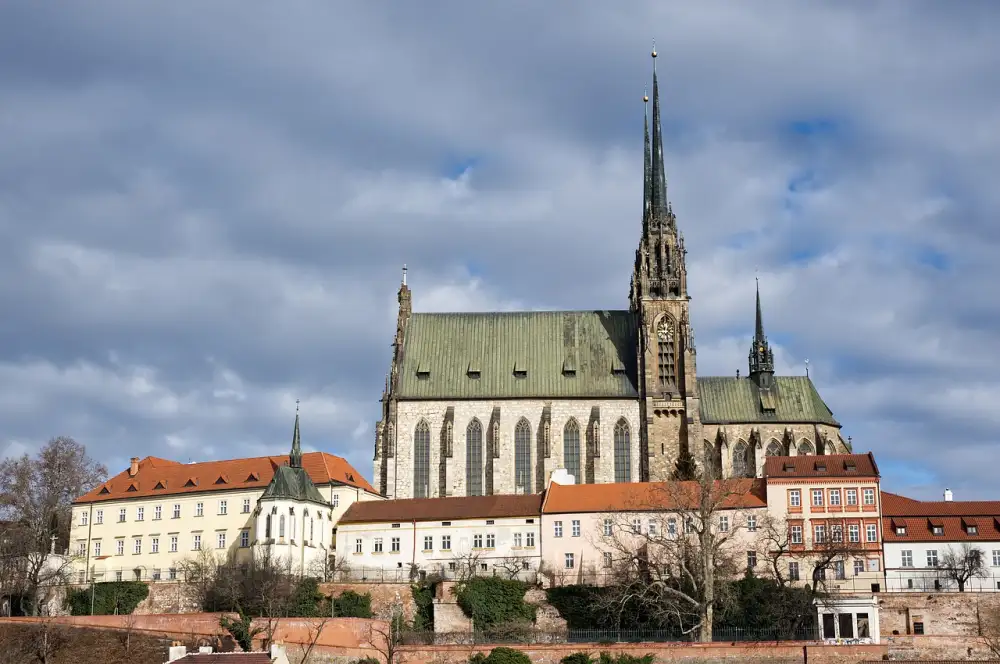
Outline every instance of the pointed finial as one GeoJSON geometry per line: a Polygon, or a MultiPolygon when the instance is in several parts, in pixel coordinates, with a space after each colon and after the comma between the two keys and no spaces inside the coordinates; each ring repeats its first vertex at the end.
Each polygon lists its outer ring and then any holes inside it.
{"type": "Polygon", "coordinates": [[[806,377],[809,377],[809,358],[805,359],[805,363],[806,377]]]}
{"type": "Polygon", "coordinates": [[[407,285],[407,267],[405,263],[402,268],[402,285],[405,286],[407,285]]]}
{"type": "Polygon", "coordinates": [[[655,44],[655,37],[652,41],[652,48],[651,57],[656,59],[657,55],[655,44]]]}
{"type": "Polygon", "coordinates": [[[643,101],[644,103],[648,103],[649,99],[648,94],[648,90],[647,86],[644,85],[644,90],[643,101]]]}
{"type": "Polygon", "coordinates": [[[297,397],[295,404],[296,402],[296,413],[298,416],[299,411],[300,401],[297,397]]]}

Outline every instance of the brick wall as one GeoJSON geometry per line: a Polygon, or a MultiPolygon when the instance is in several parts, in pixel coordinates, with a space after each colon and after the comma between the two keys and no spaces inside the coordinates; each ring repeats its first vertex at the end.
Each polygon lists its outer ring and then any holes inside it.
{"type": "Polygon", "coordinates": [[[319,588],[324,595],[338,596],[348,590],[361,594],[370,594],[372,599],[371,603],[373,615],[380,617],[386,617],[390,615],[394,604],[401,602],[405,620],[412,621],[416,611],[416,607],[409,584],[394,584],[358,583],[354,584],[342,583],[320,583],[319,588]]]}
{"type": "Polygon", "coordinates": [[[879,595],[881,634],[885,636],[912,634],[912,624],[915,618],[923,622],[925,636],[975,636],[979,634],[980,621],[986,621],[992,612],[1000,612],[1000,593],[943,593],[883,593],[879,595]]]}
{"type": "Polygon", "coordinates": [[[170,613],[181,614],[198,613],[204,610],[197,599],[198,591],[196,585],[179,582],[160,582],[148,584],[149,593],[146,599],[139,603],[134,612],[138,614],[159,614],[170,613]]]}

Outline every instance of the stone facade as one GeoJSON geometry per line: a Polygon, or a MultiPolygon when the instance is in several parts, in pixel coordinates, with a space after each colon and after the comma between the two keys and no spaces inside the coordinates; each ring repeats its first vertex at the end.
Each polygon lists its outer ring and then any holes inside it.
{"type": "Polygon", "coordinates": [[[851,446],[841,439],[839,428],[825,424],[744,423],[728,425],[708,424],[703,425],[704,444],[713,450],[721,477],[733,477],[734,453],[741,442],[752,451],[753,475],[760,476],[766,456],[797,456],[801,454],[852,454],[851,446]],[[775,449],[779,450],[777,454],[768,452],[775,449]]]}

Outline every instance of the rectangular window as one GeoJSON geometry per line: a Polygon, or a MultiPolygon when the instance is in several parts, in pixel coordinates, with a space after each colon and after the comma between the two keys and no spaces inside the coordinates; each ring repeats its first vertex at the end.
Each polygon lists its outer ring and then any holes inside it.
{"type": "Polygon", "coordinates": [[[123,539],[118,539],[116,542],[116,555],[124,555],[125,544],[123,539]]]}
{"type": "Polygon", "coordinates": [[[242,502],[242,513],[249,513],[251,509],[251,498],[244,498],[242,502]]]}
{"type": "Polygon", "coordinates": [[[479,549],[483,548],[483,538],[481,534],[475,534],[473,537],[473,548],[479,549]]]}
{"type": "Polygon", "coordinates": [[[119,570],[115,572],[115,578],[116,582],[121,582],[123,579],[123,572],[119,570]]]}
{"type": "Polygon", "coordinates": [[[846,495],[846,504],[850,506],[855,506],[858,504],[857,491],[856,489],[846,489],[845,493],[846,495]]]}
{"type": "Polygon", "coordinates": [[[495,520],[491,519],[487,519],[489,520],[486,520],[486,525],[493,525],[495,524],[495,520]]]}
{"type": "Polygon", "coordinates": [[[99,541],[95,541],[94,544],[94,556],[98,558],[101,554],[101,542],[99,541]]]}
{"type": "Polygon", "coordinates": [[[875,558],[871,558],[868,561],[869,572],[870,571],[876,572],[879,571],[879,559],[875,558]]]}
{"type": "Polygon", "coordinates": [[[562,521],[554,521],[554,537],[561,538],[563,533],[563,528],[562,521]]]}
{"type": "Polygon", "coordinates": [[[141,538],[135,538],[134,541],[133,554],[141,554],[142,542],[141,538]]]}
{"type": "Polygon", "coordinates": [[[992,566],[996,567],[1000,567],[1000,550],[992,550],[992,566]]]}
{"type": "Polygon", "coordinates": [[[178,536],[170,536],[170,552],[178,552],[178,536]]]}
{"type": "Polygon", "coordinates": [[[812,506],[824,506],[823,489],[812,489],[812,506]]]}
{"type": "Polygon", "coordinates": [[[152,580],[155,581],[160,581],[161,579],[161,570],[159,569],[154,568],[152,571],[152,580]]]}
{"type": "Polygon", "coordinates": [[[572,537],[580,537],[581,533],[581,522],[578,520],[572,520],[571,525],[571,529],[572,537]]]}
{"type": "Polygon", "coordinates": [[[857,576],[865,571],[865,566],[864,561],[859,559],[854,559],[854,575],[857,576]]]}
{"type": "Polygon", "coordinates": [[[86,544],[86,540],[82,540],[77,543],[77,555],[82,557],[86,555],[86,551],[87,547],[86,544]]]}
{"type": "Polygon", "coordinates": [[[867,488],[863,490],[863,505],[875,505],[875,492],[873,488],[867,488]]]}
{"type": "Polygon", "coordinates": [[[245,529],[241,530],[240,537],[240,547],[245,548],[249,547],[249,531],[245,529]]]}
{"type": "Polygon", "coordinates": [[[757,528],[757,518],[753,515],[749,515],[747,518],[747,528],[748,532],[756,532],[757,528]]]}
{"type": "Polygon", "coordinates": [[[857,524],[848,524],[848,538],[849,542],[854,543],[860,542],[860,526],[857,524]]]}
{"type": "Polygon", "coordinates": [[[218,504],[218,515],[227,515],[228,508],[227,504],[227,500],[220,500],[218,504]]]}
{"type": "Polygon", "coordinates": [[[573,569],[575,566],[575,562],[574,553],[565,553],[565,569],[573,569]]]}
{"type": "Polygon", "coordinates": [[[747,559],[747,568],[752,570],[756,567],[757,563],[757,553],[754,551],[746,551],[747,559]]]}
{"type": "Polygon", "coordinates": [[[523,538],[522,537],[522,533],[518,532],[513,534],[513,546],[518,548],[522,547],[523,538]]]}
{"type": "Polygon", "coordinates": [[[913,567],[913,557],[912,550],[901,550],[901,567],[913,567]]]}
{"type": "Polygon", "coordinates": [[[226,532],[221,532],[217,534],[217,549],[226,549],[226,532]]]}
{"type": "Polygon", "coordinates": [[[877,542],[877,525],[873,524],[866,524],[866,538],[867,542],[872,543],[877,542]]]}
{"type": "Polygon", "coordinates": [[[694,522],[692,517],[688,517],[685,519],[684,526],[685,534],[691,534],[695,533],[695,529],[694,522]]]}
{"type": "Polygon", "coordinates": [[[637,518],[633,518],[632,523],[632,530],[634,534],[641,534],[641,519],[637,518]]]}
{"type": "Polygon", "coordinates": [[[647,525],[647,529],[648,533],[652,536],[656,536],[657,532],[657,524],[655,520],[650,519],[647,525]]]}
{"type": "Polygon", "coordinates": [[[830,506],[841,506],[841,493],[839,489],[831,489],[829,493],[829,502],[830,506]]]}
{"type": "Polygon", "coordinates": [[[80,515],[80,526],[84,526],[88,525],[89,512],[86,511],[82,511],[80,515]]]}
{"type": "Polygon", "coordinates": [[[429,551],[433,550],[433,536],[424,536],[424,542],[423,551],[429,551]]]}
{"type": "Polygon", "coordinates": [[[100,525],[103,524],[103,510],[97,510],[95,514],[95,518],[96,524],[100,525]]]}
{"type": "Polygon", "coordinates": [[[177,569],[175,568],[170,568],[168,571],[168,576],[169,580],[176,580],[177,576],[177,569]]]}
{"type": "Polygon", "coordinates": [[[613,563],[612,554],[611,552],[603,552],[603,564],[605,568],[611,568],[613,563]]]}
{"type": "Polygon", "coordinates": [[[124,522],[126,519],[126,509],[124,508],[120,508],[118,522],[124,522]]]}
{"type": "Polygon", "coordinates": [[[451,535],[442,535],[442,550],[447,551],[451,551],[451,535]]]}
{"type": "Polygon", "coordinates": [[[609,537],[612,535],[612,523],[611,519],[604,519],[603,526],[603,532],[604,536],[609,537]]]}
{"type": "Polygon", "coordinates": [[[203,507],[204,507],[202,502],[198,502],[197,504],[196,502],[195,515],[197,517],[202,517],[204,512],[203,511],[203,507]]]}
{"type": "Polygon", "coordinates": [[[486,536],[486,548],[492,549],[495,548],[496,544],[495,534],[489,532],[486,536]]]}
{"type": "Polygon", "coordinates": [[[790,528],[790,544],[803,544],[803,529],[801,525],[791,525],[790,528]]]}
{"type": "Polygon", "coordinates": [[[834,572],[834,576],[835,580],[842,580],[846,579],[845,565],[843,560],[837,560],[833,562],[834,572]]]}
{"type": "Polygon", "coordinates": [[[339,507],[339,494],[335,493],[334,493],[332,497],[332,506],[335,508],[339,507]]]}
{"type": "Polygon", "coordinates": [[[181,508],[180,504],[174,504],[173,507],[172,514],[172,518],[176,519],[180,518],[181,512],[181,508]]]}
{"type": "Polygon", "coordinates": [[[840,524],[831,524],[830,530],[831,532],[831,540],[836,543],[843,543],[843,526],[840,524]]]}
{"type": "Polygon", "coordinates": [[[926,559],[927,567],[937,567],[939,563],[938,558],[938,550],[926,550],[926,559]]]}
{"type": "Polygon", "coordinates": [[[157,505],[155,506],[154,507],[154,515],[153,519],[156,520],[161,520],[162,516],[162,507],[161,505],[157,505]]]}
{"type": "Polygon", "coordinates": [[[815,524],[814,527],[814,543],[818,544],[826,542],[826,528],[825,524],[815,524]]]}
{"type": "Polygon", "coordinates": [[[729,516],[719,516],[719,532],[729,532],[729,516]]]}
{"type": "Polygon", "coordinates": [[[383,540],[380,536],[373,539],[373,552],[378,553],[383,552],[383,540]]]}
{"type": "Polygon", "coordinates": [[[363,546],[362,539],[358,538],[355,541],[355,554],[359,554],[363,553],[363,546]]]}
{"type": "Polygon", "coordinates": [[[677,532],[677,523],[675,518],[672,517],[667,519],[667,533],[668,537],[672,537],[676,536],[677,532]]]}
{"type": "Polygon", "coordinates": [[[789,562],[788,569],[788,575],[790,581],[796,581],[800,580],[799,567],[799,562],[789,562]]]}
{"type": "Polygon", "coordinates": [[[794,489],[789,491],[789,503],[790,507],[801,507],[801,494],[799,489],[794,489]]]}
{"type": "Polygon", "coordinates": [[[136,510],[136,521],[143,521],[144,519],[144,508],[139,506],[136,510]]]}
{"type": "Polygon", "coordinates": [[[151,553],[155,554],[159,552],[159,538],[154,536],[151,540],[151,553]]]}
{"type": "Polygon", "coordinates": [[[400,553],[401,543],[400,537],[391,537],[391,553],[400,553]]]}
{"type": "Polygon", "coordinates": [[[201,550],[201,534],[195,534],[193,537],[192,550],[201,550]]]}
{"type": "Polygon", "coordinates": [[[526,547],[533,548],[535,545],[535,532],[527,532],[526,535],[526,547]]]}

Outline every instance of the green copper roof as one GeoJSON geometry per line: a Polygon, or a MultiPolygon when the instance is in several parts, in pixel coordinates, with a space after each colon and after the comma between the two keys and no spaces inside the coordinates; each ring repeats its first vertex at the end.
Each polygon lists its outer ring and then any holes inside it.
{"type": "Polygon", "coordinates": [[[262,498],[285,499],[323,503],[327,502],[316,487],[305,470],[301,467],[279,466],[276,470],[274,476],[264,492],[262,498]]]}
{"type": "Polygon", "coordinates": [[[808,377],[804,376],[775,376],[775,389],[769,394],[760,392],[754,382],[745,377],[698,377],[701,419],[704,423],[721,424],[775,422],[782,423],[818,423],[840,426],[808,377]],[[773,412],[766,412],[761,404],[773,406],[773,412]]]}
{"type": "Polygon", "coordinates": [[[397,394],[404,399],[570,398],[576,397],[636,398],[636,325],[634,315],[628,311],[566,311],[562,312],[524,312],[413,314],[407,325],[402,356],[397,394]]]}

